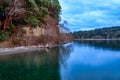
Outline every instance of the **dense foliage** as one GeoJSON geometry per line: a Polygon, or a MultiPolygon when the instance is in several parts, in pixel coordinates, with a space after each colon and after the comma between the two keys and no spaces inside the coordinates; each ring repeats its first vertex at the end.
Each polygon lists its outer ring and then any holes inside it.
{"type": "Polygon", "coordinates": [[[115,26],[117,27],[104,28],[98,29],[87,31],[78,31],[73,33],[74,37],[77,39],[120,39],[120,26],[115,26]]]}
{"type": "Polygon", "coordinates": [[[20,24],[24,25],[27,24],[34,27],[38,25],[39,23],[43,23],[44,22],[44,18],[48,16],[50,16],[57,20],[59,20],[60,17],[59,16],[61,7],[60,6],[58,0],[1,0],[0,3],[1,3],[0,6],[0,28],[3,29],[4,29],[4,32],[6,30],[7,26],[11,25],[12,24],[16,26],[16,25],[20,24]]]}
{"type": "MultiPolygon", "coordinates": [[[[61,8],[58,0],[0,0],[0,32],[1,32],[0,36],[1,37],[4,35],[1,35],[2,34],[6,34],[5,32],[11,33],[15,31],[19,28],[19,26],[29,25],[29,26],[33,27],[37,27],[37,26],[41,27],[41,25],[46,23],[44,18],[51,17],[56,20],[57,24],[58,23],[60,19],[59,15],[61,11],[61,8]]],[[[0,37],[0,41],[5,39],[1,39],[0,37]]],[[[9,35],[5,36],[7,37],[9,35]]]]}

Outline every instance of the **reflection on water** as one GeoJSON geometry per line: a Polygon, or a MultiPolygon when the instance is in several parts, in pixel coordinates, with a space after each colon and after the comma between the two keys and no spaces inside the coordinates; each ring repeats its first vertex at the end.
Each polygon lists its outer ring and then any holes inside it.
{"type": "Polygon", "coordinates": [[[30,52],[18,54],[1,55],[0,58],[0,80],[120,80],[120,41],[74,41],[74,42],[63,45],[47,50],[43,50],[30,52]]]}
{"type": "Polygon", "coordinates": [[[60,78],[58,68],[59,68],[58,59],[58,54],[55,53],[59,53],[59,49],[57,47],[55,48],[48,51],[50,52],[43,51],[45,50],[41,51],[37,51],[25,53],[17,54],[8,55],[0,56],[0,80],[54,80],[52,79],[59,80],[60,78]]]}
{"type": "Polygon", "coordinates": [[[64,64],[65,66],[65,63],[64,63],[69,57],[70,53],[74,51],[74,49],[72,45],[72,43],[68,43],[68,44],[63,45],[58,48],[60,49],[59,56],[59,62],[60,64],[64,64]]]}
{"type": "Polygon", "coordinates": [[[95,40],[89,40],[91,41],[87,40],[89,41],[84,40],[86,41],[82,40],[84,41],[76,41],[75,44],[78,45],[78,46],[83,45],[97,48],[105,49],[116,50],[120,50],[120,40],[97,40],[99,41],[95,40]],[[79,44],[80,44],[80,45],[79,45],[79,44]]]}
{"type": "Polygon", "coordinates": [[[60,64],[60,70],[61,76],[61,80],[120,80],[120,45],[120,41],[75,41],[73,44],[74,51],[70,53],[68,58],[67,59],[64,63],[66,63],[65,66],[62,64],[60,64]]]}

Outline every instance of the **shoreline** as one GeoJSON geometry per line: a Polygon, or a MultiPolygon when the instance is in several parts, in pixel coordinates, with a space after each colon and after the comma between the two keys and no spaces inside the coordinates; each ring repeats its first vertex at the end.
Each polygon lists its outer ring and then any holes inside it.
{"type": "Polygon", "coordinates": [[[37,45],[27,46],[21,46],[17,47],[5,48],[0,48],[0,57],[2,55],[6,55],[11,54],[20,53],[32,51],[40,50],[49,49],[54,47],[59,46],[59,44],[57,45],[52,45],[46,44],[48,45],[41,45],[35,46],[37,45]]]}
{"type": "Polygon", "coordinates": [[[76,40],[87,40],[85,41],[89,40],[87,41],[92,40],[90,41],[95,40],[102,40],[100,41],[105,40],[120,40],[120,39],[73,39],[76,40]]]}
{"type": "Polygon", "coordinates": [[[13,54],[17,53],[21,53],[33,51],[40,50],[44,50],[48,51],[50,49],[54,47],[61,46],[61,44],[65,44],[68,42],[63,42],[65,43],[53,44],[39,45],[23,46],[19,46],[11,47],[7,47],[3,48],[5,47],[1,48],[0,49],[0,56],[3,55],[13,54]]]}

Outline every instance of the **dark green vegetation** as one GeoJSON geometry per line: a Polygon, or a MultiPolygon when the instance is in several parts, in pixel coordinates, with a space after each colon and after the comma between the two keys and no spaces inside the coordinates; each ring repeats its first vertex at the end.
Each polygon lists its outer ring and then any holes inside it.
{"type": "Polygon", "coordinates": [[[60,19],[60,16],[61,8],[58,0],[0,0],[0,41],[6,40],[11,34],[16,32],[20,27],[28,25],[32,27],[38,27],[36,26],[43,27],[47,22],[44,20],[48,17],[50,17],[53,18],[56,22],[56,24],[57,26],[60,19]]]}
{"type": "Polygon", "coordinates": [[[73,34],[76,40],[77,39],[120,39],[120,26],[118,26],[116,27],[104,28],[98,29],[87,31],[78,31],[73,33],[73,34]]]}

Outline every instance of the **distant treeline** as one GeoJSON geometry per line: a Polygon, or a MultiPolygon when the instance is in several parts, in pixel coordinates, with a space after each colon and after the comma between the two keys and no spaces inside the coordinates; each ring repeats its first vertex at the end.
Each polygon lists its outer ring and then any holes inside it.
{"type": "Polygon", "coordinates": [[[114,26],[116,27],[102,28],[93,30],[85,31],[81,31],[73,32],[73,35],[75,39],[120,39],[120,26],[114,26]]]}

